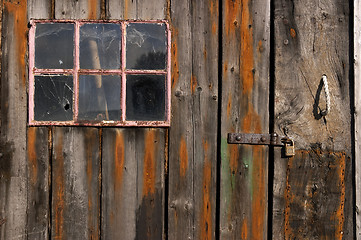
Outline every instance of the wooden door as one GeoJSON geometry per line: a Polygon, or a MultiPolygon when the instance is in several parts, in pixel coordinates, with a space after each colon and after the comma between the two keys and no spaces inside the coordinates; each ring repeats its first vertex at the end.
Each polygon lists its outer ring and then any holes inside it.
{"type": "Polygon", "coordinates": [[[349,61],[352,51],[352,3],[339,0],[316,1],[266,0],[206,0],[202,1],[150,0],[25,0],[21,1],[3,0],[1,6],[2,19],[1,38],[1,127],[0,150],[0,239],[240,239],[354,239],[356,226],[354,187],[353,95],[353,69],[349,61]],[[28,24],[30,19],[167,19],[172,32],[171,51],[171,123],[169,128],[99,127],[31,127],[27,126],[28,52],[28,24]],[[263,146],[229,145],[226,139],[229,132],[268,133],[274,132],[295,139],[296,157],[282,159],[280,149],[263,146]],[[325,117],[319,113],[325,106],[324,87],[321,83],[322,74],[327,74],[331,109],[325,117]]]}

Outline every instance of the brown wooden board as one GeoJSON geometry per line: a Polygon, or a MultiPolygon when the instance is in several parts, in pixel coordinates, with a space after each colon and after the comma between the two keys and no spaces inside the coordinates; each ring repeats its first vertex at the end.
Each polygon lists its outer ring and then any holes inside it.
{"type": "Polygon", "coordinates": [[[288,159],[280,158],[280,152],[276,151],[274,159],[274,182],[273,239],[354,239],[353,225],[352,170],[350,90],[349,81],[349,56],[350,52],[349,1],[330,0],[326,3],[312,0],[302,1],[276,0],[274,5],[275,23],[275,129],[278,133],[287,135],[295,140],[296,156],[288,159]],[[324,117],[320,115],[320,111],[325,109],[325,98],[324,87],[321,80],[323,73],[327,75],[331,108],[329,113],[324,117]]]}
{"type": "Polygon", "coordinates": [[[267,239],[268,158],[268,147],[264,146],[234,145],[227,144],[227,133],[241,132],[246,133],[269,133],[269,116],[268,112],[269,100],[269,64],[270,42],[270,1],[251,0],[247,1],[223,1],[222,51],[222,72],[221,161],[220,218],[220,239],[267,239]]]}
{"type": "Polygon", "coordinates": [[[168,231],[169,239],[215,239],[216,225],[215,221],[216,211],[217,127],[218,113],[218,32],[219,5],[218,1],[170,1],[171,8],[168,16],[171,21],[172,41],[172,119],[170,132],[169,155],[169,196],[168,231]]]}
{"type": "Polygon", "coordinates": [[[45,127],[32,127],[27,129],[27,142],[28,176],[28,190],[27,213],[27,239],[41,240],[42,239],[49,239],[50,208],[49,203],[50,174],[48,133],[49,129],[45,127]]]}
{"type": "MultiPolygon", "coordinates": [[[[124,239],[163,239],[165,227],[164,224],[164,201],[165,197],[164,170],[166,160],[167,140],[167,129],[157,128],[134,128],[120,129],[111,128],[103,130],[103,136],[102,153],[103,157],[102,164],[102,222],[102,239],[113,239],[120,236],[124,239]]],[[[165,19],[165,1],[134,1],[126,0],[122,1],[112,0],[106,1],[106,19],[135,19],[148,20],[165,19]]]]}
{"type": "Polygon", "coordinates": [[[27,28],[27,1],[15,2],[6,0],[1,2],[1,52],[1,108],[0,163],[0,239],[26,239],[26,226],[27,218],[26,214],[27,206],[27,185],[26,134],[27,109],[26,86],[26,81],[27,77],[26,70],[27,28]]]}
{"type": "Polygon", "coordinates": [[[52,238],[57,239],[98,239],[100,232],[99,226],[100,192],[100,180],[99,176],[100,172],[100,141],[99,130],[95,128],[81,128],[53,127],[52,176],[52,238]]]}

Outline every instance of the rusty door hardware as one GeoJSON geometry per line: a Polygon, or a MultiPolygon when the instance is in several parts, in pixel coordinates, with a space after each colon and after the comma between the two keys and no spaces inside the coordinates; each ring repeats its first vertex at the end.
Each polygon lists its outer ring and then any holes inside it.
{"type": "Polygon", "coordinates": [[[232,144],[240,144],[261,145],[267,145],[280,147],[284,147],[284,155],[287,157],[291,157],[295,155],[294,145],[294,141],[288,137],[284,136],[280,136],[276,133],[268,134],[264,134],[244,133],[228,133],[227,143],[232,144]]]}

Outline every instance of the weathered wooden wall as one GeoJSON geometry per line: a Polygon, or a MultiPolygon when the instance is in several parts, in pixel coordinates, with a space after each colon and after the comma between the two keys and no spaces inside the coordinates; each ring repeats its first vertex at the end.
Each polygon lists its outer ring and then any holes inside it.
{"type": "Polygon", "coordinates": [[[310,0],[305,1],[275,0],[274,5],[274,20],[275,98],[275,111],[274,118],[275,130],[280,134],[287,135],[295,140],[296,146],[296,156],[290,159],[280,158],[280,152],[275,150],[274,167],[274,188],[273,239],[354,239],[353,222],[353,192],[351,126],[351,113],[350,100],[352,93],[350,86],[350,35],[350,2],[341,0],[318,1],[310,0]],[[325,109],[325,96],[321,81],[323,73],[327,75],[331,102],[330,112],[324,118],[320,114],[321,109],[325,109]]]}
{"type": "MultiPolygon", "coordinates": [[[[354,209],[360,206],[360,191],[354,201],[352,146],[352,69],[349,58],[352,53],[351,2],[339,0],[316,1],[268,0],[212,0],[194,1],[158,0],[25,0],[21,1],[3,0],[1,4],[1,50],[0,217],[0,239],[171,239],[353,239],[360,236],[360,215],[354,216],[354,209]],[[27,42],[28,22],[30,18],[44,19],[168,19],[172,33],[172,84],[171,89],[172,115],[171,128],[27,127],[27,42]],[[226,138],[228,132],[267,133],[274,128],[277,133],[295,138],[297,153],[294,158],[281,158],[280,150],[271,151],[265,146],[227,145],[226,138]],[[325,97],[321,83],[322,74],[327,74],[331,100],[331,111],[324,118],[319,113],[325,106],[325,97]]],[[[359,85],[359,43],[355,40],[355,90],[359,85]]],[[[356,185],[360,185],[360,168],[356,161],[356,185]]],[[[360,111],[359,97],[356,90],[356,112],[360,111]]],[[[360,22],[359,15],[355,14],[355,27],[360,22]]],[[[355,13],[359,12],[359,3],[355,1],[355,13]]],[[[356,158],[359,153],[356,131],[356,158]]],[[[355,39],[360,39],[359,31],[355,31],[355,39]]],[[[359,118],[356,114],[355,122],[357,130],[359,118]]]]}

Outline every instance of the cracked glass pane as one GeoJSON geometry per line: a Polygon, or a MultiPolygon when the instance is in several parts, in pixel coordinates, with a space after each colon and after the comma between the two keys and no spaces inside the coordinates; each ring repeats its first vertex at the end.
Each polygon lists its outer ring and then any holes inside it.
{"type": "Polygon", "coordinates": [[[43,69],[72,69],[74,60],[73,61],[74,29],[74,24],[66,23],[39,23],[36,25],[35,42],[35,67],[43,69]]]}
{"type": "Polygon", "coordinates": [[[167,38],[166,37],[166,24],[150,23],[130,23],[127,27],[126,38],[126,67],[129,69],[144,69],[148,70],[159,69],[165,69],[166,63],[167,38]]]}
{"type": "Polygon", "coordinates": [[[122,114],[120,105],[121,99],[120,100],[121,90],[121,76],[95,75],[81,75],[79,78],[79,107],[78,120],[94,120],[98,121],[107,120],[112,120],[117,121],[121,120],[121,116],[122,114]]]}
{"type": "Polygon", "coordinates": [[[126,120],[152,121],[165,121],[165,75],[128,75],[126,83],[126,120]]]}
{"type": "Polygon", "coordinates": [[[121,26],[118,24],[97,24],[85,24],[80,27],[80,68],[85,69],[120,69],[121,49],[121,26]]]}
{"type": "Polygon", "coordinates": [[[35,103],[34,112],[34,119],[38,121],[67,121],[73,119],[73,76],[35,76],[35,88],[34,105],[35,103]]]}

